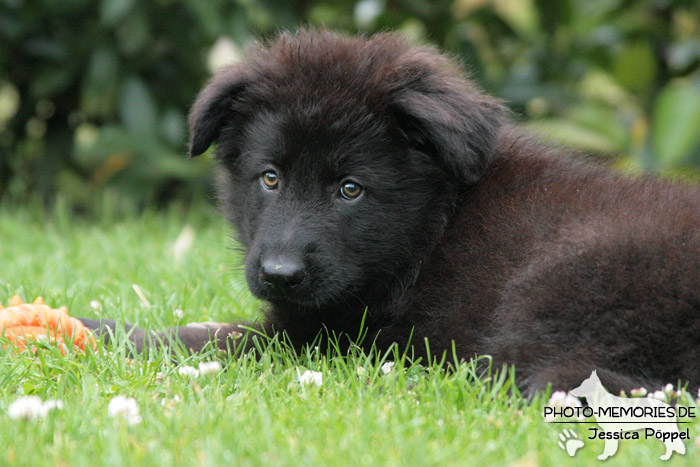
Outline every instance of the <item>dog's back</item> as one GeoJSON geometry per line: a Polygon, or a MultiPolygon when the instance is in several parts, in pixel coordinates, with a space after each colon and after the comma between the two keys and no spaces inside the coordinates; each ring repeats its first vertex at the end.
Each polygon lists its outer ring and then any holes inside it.
{"type": "Polygon", "coordinates": [[[419,278],[416,309],[429,310],[436,319],[428,324],[445,344],[454,339],[464,355],[489,352],[498,363],[514,363],[524,386],[541,390],[550,382],[563,389],[573,387],[597,367],[604,383],[613,390],[682,380],[700,383],[700,237],[700,189],[649,178],[631,178],[617,174],[595,164],[575,160],[539,144],[506,132],[502,137],[496,157],[483,179],[463,196],[459,213],[419,278]]]}

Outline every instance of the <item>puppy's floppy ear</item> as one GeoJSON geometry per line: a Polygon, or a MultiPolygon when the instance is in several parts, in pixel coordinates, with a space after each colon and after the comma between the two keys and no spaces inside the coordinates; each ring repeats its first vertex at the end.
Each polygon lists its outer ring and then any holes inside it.
{"type": "Polygon", "coordinates": [[[233,65],[217,73],[199,94],[189,114],[189,128],[190,134],[189,153],[190,157],[198,156],[207,150],[219,138],[222,127],[226,124],[228,119],[236,115],[235,105],[245,91],[250,81],[246,73],[238,65],[233,65]]]}
{"type": "Polygon", "coordinates": [[[430,154],[462,183],[471,185],[478,181],[490,162],[497,134],[503,123],[505,108],[494,99],[484,95],[468,82],[457,78],[427,74],[413,80],[395,91],[391,107],[400,127],[411,143],[421,150],[430,154]]]}

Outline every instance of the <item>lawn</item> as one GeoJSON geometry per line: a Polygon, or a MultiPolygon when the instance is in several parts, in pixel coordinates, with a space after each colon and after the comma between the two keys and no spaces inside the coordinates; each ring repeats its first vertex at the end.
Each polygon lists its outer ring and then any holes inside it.
{"type": "MultiPolygon", "coordinates": [[[[512,391],[512,379],[497,380],[477,375],[472,364],[461,363],[454,372],[404,362],[399,351],[384,355],[321,356],[312,348],[299,357],[274,344],[258,359],[225,357],[212,352],[173,359],[163,355],[130,359],[124,342],[82,354],[70,352],[65,356],[52,346],[18,356],[6,350],[0,356],[0,465],[316,465],[592,465],[603,449],[603,440],[587,440],[589,425],[546,424],[541,413],[549,395],[543,395],[528,403],[512,391]],[[8,406],[19,397],[28,395],[63,401],[63,407],[31,421],[10,418],[8,406]],[[142,421],[131,424],[127,418],[109,414],[109,402],[117,395],[135,398],[142,421]],[[573,429],[586,443],[573,458],[557,446],[558,436],[564,427],[573,429]],[[197,377],[181,374],[181,368],[215,360],[221,361],[223,371],[197,377]],[[321,372],[322,384],[301,383],[306,370],[321,372]]],[[[262,306],[248,293],[230,231],[210,206],[193,209],[172,208],[166,212],[119,216],[106,209],[93,220],[75,219],[60,207],[47,214],[38,208],[16,208],[0,207],[0,301],[6,305],[15,293],[28,300],[41,295],[50,306],[68,306],[72,316],[122,318],[154,329],[196,321],[233,321],[257,317],[262,306]]],[[[606,465],[654,464],[665,449],[658,440],[621,441],[619,451],[606,465]]],[[[674,455],[669,464],[698,464],[700,456],[693,440],[700,432],[698,423],[691,424],[686,456],[674,455]]]]}

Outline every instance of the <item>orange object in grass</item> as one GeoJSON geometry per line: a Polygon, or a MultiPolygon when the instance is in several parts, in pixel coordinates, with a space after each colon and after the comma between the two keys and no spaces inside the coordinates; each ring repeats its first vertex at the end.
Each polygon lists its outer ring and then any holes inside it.
{"type": "Polygon", "coordinates": [[[69,316],[67,308],[53,309],[46,304],[40,296],[31,304],[24,304],[19,296],[15,295],[11,300],[7,308],[0,304],[0,331],[18,350],[24,350],[30,341],[45,341],[59,344],[61,351],[65,354],[65,346],[70,344],[84,351],[87,345],[94,349],[96,348],[96,342],[91,332],[78,320],[69,316]]]}

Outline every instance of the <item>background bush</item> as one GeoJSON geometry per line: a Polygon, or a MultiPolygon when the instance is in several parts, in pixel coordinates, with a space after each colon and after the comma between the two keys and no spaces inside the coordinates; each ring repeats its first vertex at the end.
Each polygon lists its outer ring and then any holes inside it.
{"type": "Polygon", "coordinates": [[[163,204],[175,199],[189,200],[206,192],[210,175],[208,157],[186,160],[186,116],[189,105],[213,69],[238,55],[248,40],[305,23],[349,31],[401,30],[417,41],[435,44],[459,56],[484,88],[508,101],[518,117],[535,132],[611,159],[619,167],[697,176],[700,165],[700,8],[696,0],[375,0],[323,2],[312,0],[100,0],[0,0],[0,198],[21,202],[38,197],[47,202],[62,199],[78,209],[91,210],[97,197],[112,196],[131,206],[163,204]]]}

